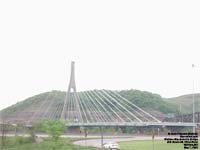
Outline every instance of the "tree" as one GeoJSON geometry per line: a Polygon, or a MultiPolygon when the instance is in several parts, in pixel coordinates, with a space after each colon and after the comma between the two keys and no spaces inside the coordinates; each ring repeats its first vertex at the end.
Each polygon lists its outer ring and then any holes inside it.
{"type": "Polygon", "coordinates": [[[59,148],[63,145],[60,140],[60,136],[66,131],[66,128],[64,122],[60,121],[44,121],[46,122],[42,123],[42,127],[41,125],[43,131],[49,134],[51,137],[52,144],[50,145],[49,149],[54,150],[58,149],[59,148]]]}

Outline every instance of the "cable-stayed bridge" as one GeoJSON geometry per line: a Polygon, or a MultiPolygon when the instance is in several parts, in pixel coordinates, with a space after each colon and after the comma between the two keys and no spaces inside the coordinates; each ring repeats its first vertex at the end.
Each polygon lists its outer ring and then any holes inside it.
{"type": "Polygon", "coordinates": [[[45,120],[60,120],[69,122],[65,124],[68,126],[181,126],[179,127],[185,126],[187,127],[196,126],[196,124],[183,122],[162,122],[158,119],[148,112],[137,106],[125,98],[121,96],[118,92],[114,91],[106,90],[97,90],[89,91],[77,92],[76,88],[75,79],[75,69],[74,62],[72,62],[71,67],[71,73],[69,87],[64,99],[62,98],[56,101],[53,99],[56,97],[56,93],[52,94],[52,93],[47,94],[43,99],[43,101],[38,105],[37,103],[21,112],[14,117],[15,119],[19,118],[22,120],[17,120],[27,124],[31,124],[34,122],[45,120]]]}
{"type": "Polygon", "coordinates": [[[48,99],[43,103],[43,107],[39,108],[34,115],[30,118],[29,122],[44,119],[67,120],[74,123],[114,123],[112,122],[124,123],[139,122],[137,123],[148,122],[161,122],[153,116],[124,98],[120,96],[117,92],[106,90],[95,90],[91,91],[87,91],[67,94],[67,99],[65,105],[61,104],[62,106],[53,112],[54,113],[49,114],[48,110],[50,106],[48,99]]]}

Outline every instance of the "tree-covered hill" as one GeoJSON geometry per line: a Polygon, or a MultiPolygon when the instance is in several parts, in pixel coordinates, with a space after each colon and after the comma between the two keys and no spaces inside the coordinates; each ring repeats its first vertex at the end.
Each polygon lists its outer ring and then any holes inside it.
{"type": "MultiPolygon", "coordinates": [[[[47,92],[36,95],[25,100],[17,103],[16,104],[2,110],[1,111],[1,117],[4,117],[5,119],[18,120],[26,118],[29,119],[39,110],[41,110],[37,108],[43,108],[42,110],[48,110],[48,114],[45,114],[45,112],[39,112],[39,114],[44,113],[41,115],[56,115],[52,113],[56,111],[58,116],[53,116],[58,118],[61,113],[62,107],[64,105],[64,101],[66,94],[66,92],[60,91],[50,91],[52,92],[47,92]],[[48,103],[48,106],[43,105],[48,103]]],[[[131,102],[142,108],[153,115],[159,117],[162,115],[169,113],[175,113],[179,110],[178,109],[177,105],[172,104],[164,100],[160,95],[151,93],[150,92],[135,90],[124,90],[120,91],[117,91],[121,96],[127,99],[131,102]]]]}
{"type": "Polygon", "coordinates": [[[119,91],[120,95],[124,97],[132,102],[138,106],[142,108],[154,110],[165,113],[176,113],[178,109],[176,105],[169,103],[163,100],[165,99],[160,96],[160,95],[145,91],[135,90],[121,90],[123,91],[119,91]]]}
{"type": "MultiPolygon", "coordinates": [[[[179,108],[179,112],[180,110],[182,114],[187,114],[192,113],[193,101],[193,95],[191,94],[187,94],[189,95],[184,95],[172,98],[166,99],[164,100],[168,103],[170,103],[175,105],[179,108]]],[[[200,94],[196,94],[194,95],[195,103],[195,108],[196,112],[200,112],[200,94]]]]}

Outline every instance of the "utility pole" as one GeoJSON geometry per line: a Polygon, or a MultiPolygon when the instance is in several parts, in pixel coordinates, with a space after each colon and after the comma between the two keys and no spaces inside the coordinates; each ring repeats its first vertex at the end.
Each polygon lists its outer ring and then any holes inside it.
{"type": "Polygon", "coordinates": [[[155,148],[155,135],[154,128],[153,126],[152,133],[152,147],[153,145],[152,150],[156,149],[155,148]]]}
{"type": "MultiPolygon", "coordinates": [[[[195,81],[194,76],[194,69],[195,65],[193,64],[192,63],[192,68],[193,78],[193,82],[192,93],[193,107],[193,124],[195,124],[195,94],[194,90],[195,86],[195,82],[194,79],[195,81]]],[[[193,133],[195,133],[195,126],[193,126],[193,133]]]]}
{"type": "Polygon", "coordinates": [[[180,110],[180,115],[181,119],[180,122],[183,122],[183,118],[182,111],[182,104],[180,104],[180,108],[179,112],[180,110]]]}
{"type": "Polygon", "coordinates": [[[104,139],[103,135],[104,137],[103,132],[103,126],[100,127],[101,135],[101,149],[103,150],[104,139]]]}

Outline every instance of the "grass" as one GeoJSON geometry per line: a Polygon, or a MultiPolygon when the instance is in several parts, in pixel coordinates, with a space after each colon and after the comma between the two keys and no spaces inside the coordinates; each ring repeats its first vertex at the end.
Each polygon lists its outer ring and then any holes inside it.
{"type": "MultiPolygon", "coordinates": [[[[50,150],[49,147],[49,145],[53,144],[48,140],[50,139],[45,139],[43,143],[38,144],[34,143],[30,143],[16,144],[10,146],[6,148],[1,148],[1,150],[50,150]]],[[[149,141],[138,141],[120,142],[119,144],[121,149],[119,150],[153,150],[153,144],[151,140],[147,140],[149,141]]],[[[167,144],[166,141],[158,141],[156,140],[154,144],[154,150],[184,150],[183,144],[167,144]]],[[[86,148],[82,146],[76,146],[71,143],[76,140],[78,139],[74,139],[66,138],[67,139],[62,139],[62,141],[64,144],[62,148],[56,149],[57,150],[85,150],[86,148]]],[[[12,143],[16,140],[14,138],[10,138],[8,142],[12,143]]],[[[93,150],[98,148],[88,147],[87,150],[93,150]]],[[[199,149],[197,150],[200,150],[200,146],[199,149]]],[[[80,138],[79,140],[81,140],[80,138]]],[[[200,144],[200,141],[199,142],[200,144]]]]}
{"type": "MultiPolygon", "coordinates": [[[[0,145],[0,149],[3,150],[51,150],[50,147],[51,143],[52,145],[51,141],[48,140],[50,139],[45,139],[44,142],[39,144],[35,143],[25,143],[21,144],[17,143],[16,145],[15,140],[14,138],[10,138],[9,140],[8,138],[9,146],[7,147],[3,148],[2,149],[0,145]]],[[[62,140],[63,146],[57,150],[85,150],[85,147],[81,146],[77,146],[72,144],[72,142],[76,139],[72,139],[67,138],[63,139],[62,140]]],[[[91,147],[86,148],[89,150],[95,150],[93,149],[95,148],[91,147]]]]}
{"type": "MultiPolygon", "coordinates": [[[[153,142],[151,141],[130,141],[128,142],[121,142],[119,143],[121,150],[153,150],[153,142]]],[[[166,141],[155,141],[154,144],[154,150],[184,150],[184,148],[183,144],[167,144],[166,141]]],[[[200,147],[197,149],[200,150],[200,147]]]]}

